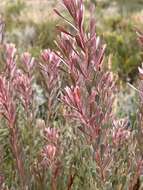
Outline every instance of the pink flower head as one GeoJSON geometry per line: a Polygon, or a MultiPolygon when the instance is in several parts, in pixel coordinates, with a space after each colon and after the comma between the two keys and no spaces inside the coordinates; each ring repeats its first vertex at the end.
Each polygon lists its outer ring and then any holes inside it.
{"type": "Polygon", "coordinates": [[[126,124],[127,126],[127,120],[125,119],[121,119],[123,120],[115,121],[114,124],[114,128],[112,132],[112,136],[113,142],[115,145],[120,145],[127,141],[128,140],[131,134],[131,133],[127,127],[126,124]]]}
{"type": "Polygon", "coordinates": [[[48,144],[50,145],[46,145],[43,149],[41,154],[42,158],[42,162],[45,163],[47,163],[49,165],[53,160],[54,162],[54,160],[56,153],[56,146],[52,145],[54,144],[48,144]]]}
{"type": "Polygon", "coordinates": [[[60,60],[58,56],[53,52],[49,49],[46,49],[41,52],[41,57],[44,62],[52,62],[57,64],[57,66],[59,66],[60,60]]]}
{"type": "Polygon", "coordinates": [[[52,58],[51,54],[51,50],[50,49],[46,49],[42,51],[41,54],[41,58],[44,59],[42,60],[46,62],[51,61],[51,56],[52,58]]]}
{"type": "Polygon", "coordinates": [[[54,89],[58,81],[59,68],[60,60],[59,58],[55,53],[48,49],[41,51],[41,55],[42,61],[44,63],[40,63],[40,66],[43,77],[44,76],[47,86],[47,87],[50,93],[53,89],[54,89]]]}
{"type": "Polygon", "coordinates": [[[8,43],[4,46],[6,47],[6,52],[7,56],[9,59],[13,59],[17,50],[15,46],[16,45],[12,43],[8,43]]]}
{"type": "Polygon", "coordinates": [[[54,128],[53,128],[47,127],[49,128],[45,128],[43,134],[44,132],[44,135],[45,139],[53,143],[57,143],[58,139],[59,139],[59,135],[57,130],[54,128]]]}
{"type": "Polygon", "coordinates": [[[17,51],[15,47],[15,44],[9,43],[11,44],[7,44],[5,45],[6,51],[6,72],[8,75],[8,77],[13,78],[14,78],[15,73],[16,69],[16,65],[15,60],[16,51],[17,51]]]}
{"type": "Polygon", "coordinates": [[[66,104],[71,106],[72,107],[79,108],[77,109],[81,110],[81,99],[80,90],[78,86],[74,87],[73,86],[69,87],[66,87],[65,90],[65,95],[63,96],[63,100],[66,104]]]}
{"type": "Polygon", "coordinates": [[[31,85],[31,79],[25,74],[24,74],[20,71],[18,72],[17,72],[14,82],[15,87],[16,89],[19,93],[21,97],[23,105],[26,109],[27,110],[30,105],[33,93],[31,85]]]}
{"type": "Polygon", "coordinates": [[[120,128],[116,129],[113,131],[113,137],[112,135],[113,139],[113,143],[115,144],[119,144],[124,142],[122,141],[126,141],[130,136],[130,131],[126,129],[120,128]]]}
{"type": "Polygon", "coordinates": [[[69,12],[74,19],[75,23],[79,28],[80,29],[82,28],[83,18],[83,4],[82,0],[75,0],[77,1],[69,0],[63,0],[63,2],[69,12]]]}
{"type": "Polygon", "coordinates": [[[0,113],[6,118],[9,123],[9,127],[13,127],[15,122],[16,116],[16,108],[12,97],[12,93],[13,93],[10,85],[8,81],[7,82],[5,78],[0,77],[0,113]]]}
{"type": "Polygon", "coordinates": [[[31,68],[32,70],[35,63],[35,60],[31,55],[29,52],[24,52],[26,53],[23,53],[21,58],[23,63],[26,67],[27,71],[30,72],[31,68]]]}

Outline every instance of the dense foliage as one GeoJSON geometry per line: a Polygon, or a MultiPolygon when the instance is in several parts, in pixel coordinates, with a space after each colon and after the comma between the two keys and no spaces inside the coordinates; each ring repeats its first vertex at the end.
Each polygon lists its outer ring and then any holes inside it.
{"type": "MultiPolygon", "coordinates": [[[[82,0],[63,0],[63,5],[67,13],[54,9],[54,12],[66,22],[62,25],[56,25],[57,32],[56,47],[54,50],[48,49],[41,50],[40,55],[36,52],[37,57],[35,58],[28,52],[21,53],[13,43],[1,42],[1,62],[2,64],[0,74],[0,111],[1,115],[0,122],[0,189],[5,190],[61,190],[65,189],[70,190],[90,189],[91,190],[125,189],[134,190],[143,188],[143,181],[142,177],[143,167],[143,143],[142,139],[143,133],[142,126],[143,112],[142,108],[143,100],[143,68],[139,66],[139,81],[136,88],[131,85],[139,96],[139,105],[135,112],[135,121],[131,123],[128,117],[118,118],[114,109],[114,102],[117,92],[116,76],[111,72],[111,66],[112,56],[106,57],[105,52],[108,48],[96,33],[96,28],[94,14],[95,10],[93,4],[90,5],[90,15],[86,24],[84,14],[85,10],[84,5],[82,0]]],[[[137,31],[137,39],[143,47],[143,32],[137,31]]],[[[3,35],[3,30],[4,24],[1,20],[1,35],[3,35]]],[[[121,47],[124,40],[119,39],[121,47]]],[[[41,47],[37,44],[41,48],[46,48],[46,43],[41,47]]],[[[45,30],[45,25],[43,25],[41,30],[45,30]]],[[[40,40],[44,42],[44,38],[39,37],[40,40]]],[[[110,46],[114,45],[111,40],[110,46]]],[[[117,60],[121,57],[117,55],[117,60]]],[[[111,50],[109,46],[109,54],[111,50]]]]}

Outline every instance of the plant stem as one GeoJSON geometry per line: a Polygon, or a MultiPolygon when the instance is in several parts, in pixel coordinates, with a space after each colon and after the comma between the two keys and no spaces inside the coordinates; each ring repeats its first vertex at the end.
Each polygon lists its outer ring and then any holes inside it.
{"type": "Polygon", "coordinates": [[[20,149],[18,140],[18,136],[17,129],[13,127],[11,127],[10,130],[10,136],[11,148],[16,161],[16,165],[19,176],[21,188],[21,190],[26,190],[26,183],[25,174],[24,165],[20,152],[21,152],[20,149]]]}

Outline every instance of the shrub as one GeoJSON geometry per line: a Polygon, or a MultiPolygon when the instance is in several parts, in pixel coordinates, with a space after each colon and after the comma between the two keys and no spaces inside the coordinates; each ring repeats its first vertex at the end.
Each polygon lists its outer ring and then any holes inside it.
{"type": "MultiPolygon", "coordinates": [[[[84,8],[82,0],[63,0],[63,3],[72,20],[69,20],[57,10],[55,11],[59,17],[63,18],[69,27],[57,26],[58,34],[59,34],[56,42],[58,51],[52,51],[49,49],[42,50],[38,59],[33,58],[31,54],[27,52],[19,55],[14,44],[8,43],[2,45],[3,53],[4,65],[0,75],[0,101],[1,123],[1,154],[0,183],[1,189],[21,189],[19,190],[34,189],[40,190],[49,189],[55,190],[87,189],[128,189],[132,190],[141,188],[141,178],[143,162],[142,157],[142,109],[139,110],[136,126],[130,128],[128,118],[117,119],[112,109],[116,91],[116,80],[113,74],[108,68],[111,64],[110,57],[106,65],[104,57],[106,45],[102,41],[97,35],[95,30],[94,5],[90,7],[90,17],[87,30],[85,29],[84,22],[84,8]],[[39,83],[43,89],[46,106],[46,111],[44,120],[37,117],[36,101],[37,93],[34,89],[34,85],[37,81],[35,71],[39,72],[43,78],[39,83]]],[[[141,98],[141,106],[142,104],[142,84],[138,90],[141,98]]],[[[143,73],[142,68],[139,69],[141,78],[143,73]]],[[[142,34],[139,32],[139,37],[142,42],[142,34]]]]}
{"type": "MultiPolygon", "coordinates": [[[[122,19],[122,21],[115,23],[115,26],[113,27],[112,28],[113,31],[106,32],[104,33],[104,37],[108,47],[107,54],[107,55],[112,54],[113,54],[112,60],[113,62],[112,67],[115,72],[118,73],[119,78],[123,80],[124,81],[128,81],[132,83],[134,81],[135,81],[137,74],[137,68],[139,64],[141,61],[141,55],[139,47],[137,43],[135,32],[133,30],[134,27],[133,24],[126,23],[124,19],[122,19]]],[[[109,25],[109,22],[107,22],[107,25],[109,25]]]]}

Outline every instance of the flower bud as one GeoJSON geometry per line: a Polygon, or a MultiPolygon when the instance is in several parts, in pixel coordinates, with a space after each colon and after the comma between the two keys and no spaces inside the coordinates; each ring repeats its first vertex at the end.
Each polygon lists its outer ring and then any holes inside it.
{"type": "Polygon", "coordinates": [[[46,145],[43,150],[42,153],[43,156],[51,161],[53,161],[53,160],[55,157],[56,151],[56,147],[54,145],[48,144],[50,145],[46,145]]]}
{"type": "Polygon", "coordinates": [[[47,127],[49,128],[45,128],[43,134],[44,132],[44,136],[46,139],[47,140],[53,143],[57,143],[59,136],[58,132],[55,128],[51,128],[47,127]]]}

